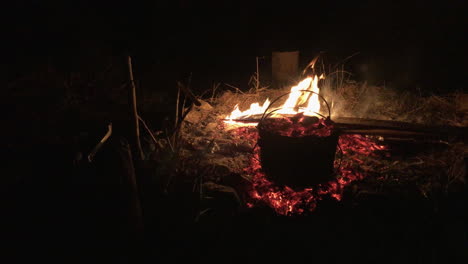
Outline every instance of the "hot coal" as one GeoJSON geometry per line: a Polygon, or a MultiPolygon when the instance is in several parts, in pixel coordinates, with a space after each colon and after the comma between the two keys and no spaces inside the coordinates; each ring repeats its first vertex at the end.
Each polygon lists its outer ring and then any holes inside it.
{"type": "MultiPolygon", "coordinates": [[[[377,156],[379,151],[386,150],[385,146],[379,144],[373,140],[360,135],[340,135],[338,143],[343,151],[350,158],[335,163],[336,172],[333,178],[328,181],[312,187],[293,189],[286,185],[281,185],[269,179],[263,169],[260,160],[260,152],[259,148],[255,148],[253,155],[251,156],[249,166],[244,170],[247,176],[252,179],[252,189],[249,194],[251,199],[247,204],[248,206],[253,207],[258,205],[265,204],[272,208],[275,212],[281,215],[298,215],[315,210],[318,202],[328,197],[340,202],[345,187],[355,181],[364,179],[366,176],[366,172],[359,168],[360,161],[358,155],[373,156],[377,156]]],[[[258,132],[252,129],[239,128],[234,133],[247,137],[254,141],[258,139],[258,132]]]]}
{"type": "Polygon", "coordinates": [[[334,129],[333,122],[329,119],[320,119],[316,117],[304,116],[302,112],[291,117],[277,118],[266,119],[261,122],[258,127],[260,131],[267,131],[273,134],[279,135],[287,137],[302,137],[306,136],[327,137],[332,135],[334,129]]]}

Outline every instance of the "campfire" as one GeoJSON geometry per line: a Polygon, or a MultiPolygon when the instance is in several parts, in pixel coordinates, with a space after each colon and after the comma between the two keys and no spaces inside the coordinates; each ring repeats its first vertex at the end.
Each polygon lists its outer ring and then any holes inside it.
{"type": "MultiPolygon", "coordinates": [[[[248,167],[244,170],[253,180],[253,187],[250,193],[251,200],[247,206],[252,207],[261,202],[266,203],[279,214],[285,215],[300,214],[307,211],[312,211],[317,207],[317,202],[328,196],[337,200],[341,199],[344,187],[353,181],[363,179],[366,175],[348,161],[344,162],[339,159],[335,160],[335,154],[342,157],[344,153],[354,152],[363,155],[377,155],[376,151],[383,151],[386,147],[364,136],[354,135],[343,135],[338,137],[330,117],[330,108],[325,114],[319,101],[320,91],[318,84],[319,79],[325,79],[324,75],[319,76],[315,75],[306,78],[293,87],[282,106],[274,108],[272,101],[266,99],[262,105],[253,102],[248,110],[241,111],[238,104],[224,120],[227,129],[258,142],[254,149],[248,167]],[[245,128],[257,126],[258,130],[245,128]],[[257,122],[253,122],[255,117],[260,117],[257,122]]],[[[324,100],[325,105],[329,108],[328,103],[324,100]]]]}
{"type": "MultiPolygon", "coordinates": [[[[330,76],[312,74],[286,89],[271,89],[245,93],[237,89],[233,93],[228,89],[215,97],[216,85],[211,98],[196,98],[192,95],[187,97],[198,102],[178,114],[180,131],[172,136],[158,141],[161,150],[156,158],[160,160],[173,160],[164,171],[170,172],[168,187],[175,181],[190,181],[201,200],[209,204],[205,209],[200,209],[201,214],[207,213],[208,208],[224,208],[225,204],[213,205],[213,197],[220,197],[219,201],[231,200],[240,208],[255,208],[267,206],[280,215],[299,215],[314,211],[325,200],[334,200],[341,203],[364,192],[380,192],[384,189],[401,191],[416,186],[421,196],[428,197],[437,187],[433,183],[441,177],[435,172],[445,170],[450,177],[445,186],[464,181],[463,160],[464,144],[448,143],[450,138],[463,138],[465,129],[452,126],[458,119],[445,122],[440,118],[448,118],[453,105],[438,98],[418,99],[424,109],[409,101],[410,98],[387,94],[382,89],[372,92],[365,85],[346,83],[346,93],[341,92],[344,86],[339,86],[332,94],[326,85],[330,76]],[[373,105],[366,104],[356,96],[374,94],[373,105]],[[428,109],[449,106],[446,116],[428,109]],[[392,120],[388,111],[404,111],[405,115],[399,113],[400,120],[392,120]],[[426,146],[437,147],[437,153],[425,154],[426,146]],[[428,119],[422,125],[413,121],[418,118],[428,119]],[[408,156],[408,147],[419,155],[408,156]],[[435,119],[444,126],[435,127],[432,123],[435,119]],[[369,115],[362,115],[363,111],[369,111],[369,115]],[[436,114],[437,119],[428,114],[436,114]]],[[[190,90],[186,87],[180,91],[190,90]]]]}

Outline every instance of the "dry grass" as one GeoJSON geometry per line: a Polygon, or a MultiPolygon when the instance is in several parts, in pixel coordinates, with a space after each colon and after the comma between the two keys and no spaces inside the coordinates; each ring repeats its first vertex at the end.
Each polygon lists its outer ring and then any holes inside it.
{"type": "Polygon", "coordinates": [[[341,85],[334,87],[326,83],[322,90],[326,99],[331,101],[332,109],[332,115],[337,116],[389,120],[432,125],[439,125],[466,126],[466,114],[462,112],[457,104],[457,100],[463,93],[457,92],[443,96],[434,95],[424,96],[408,92],[399,92],[385,87],[371,86],[366,83],[358,83],[348,80],[341,85]]]}

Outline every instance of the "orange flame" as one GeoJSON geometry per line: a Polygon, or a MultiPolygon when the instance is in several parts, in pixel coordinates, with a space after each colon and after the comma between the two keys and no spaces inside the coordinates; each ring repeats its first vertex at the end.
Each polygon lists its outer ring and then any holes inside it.
{"type": "MultiPolygon", "coordinates": [[[[240,117],[248,117],[257,114],[263,114],[266,110],[269,107],[270,103],[269,99],[267,98],[261,107],[259,103],[251,103],[250,108],[244,111],[241,111],[238,104],[235,105],[234,109],[229,116],[227,116],[225,121],[223,122],[230,124],[234,124],[238,123],[233,120],[236,119],[240,117]]],[[[246,126],[255,125],[255,123],[251,124],[252,123],[245,123],[246,126]]],[[[240,125],[242,124],[237,124],[240,125]]]]}
{"type": "MultiPolygon", "coordinates": [[[[324,79],[323,75],[319,76],[307,77],[296,85],[291,88],[289,96],[283,105],[276,110],[272,117],[277,117],[282,114],[295,114],[302,113],[307,116],[317,116],[317,113],[320,113],[320,103],[318,95],[320,91],[318,84],[319,79],[324,79]],[[305,92],[303,91],[310,91],[314,93],[305,92]],[[307,106],[302,106],[307,103],[307,106]]],[[[271,103],[269,99],[265,99],[267,100],[261,105],[258,103],[251,104],[249,109],[241,111],[238,104],[235,106],[233,111],[225,118],[225,122],[229,124],[236,124],[235,119],[244,118],[254,115],[261,115],[267,110],[271,103]]],[[[255,125],[255,123],[250,124],[242,124],[245,125],[255,125]]]]}

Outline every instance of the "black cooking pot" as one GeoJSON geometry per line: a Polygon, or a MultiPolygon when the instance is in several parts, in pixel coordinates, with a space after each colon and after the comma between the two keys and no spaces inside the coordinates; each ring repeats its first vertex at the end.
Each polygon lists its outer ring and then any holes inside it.
{"type": "MultiPolygon", "coordinates": [[[[268,128],[264,122],[270,114],[264,114],[258,126],[259,135],[258,144],[260,151],[260,161],[267,178],[276,184],[290,187],[296,189],[316,186],[318,184],[326,182],[334,178],[334,165],[335,155],[338,143],[339,134],[337,130],[332,129],[329,136],[308,135],[299,137],[287,136],[281,134],[268,128]]],[[[331,122],[329,115],[327,119],[331,122]]],[[[305,92],[313,92],[307,90],[305,92]]],[[[275,120],[271,118],[269,121],[275,120]]]]}

